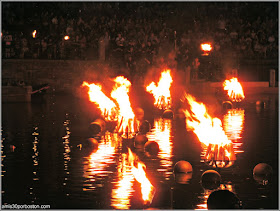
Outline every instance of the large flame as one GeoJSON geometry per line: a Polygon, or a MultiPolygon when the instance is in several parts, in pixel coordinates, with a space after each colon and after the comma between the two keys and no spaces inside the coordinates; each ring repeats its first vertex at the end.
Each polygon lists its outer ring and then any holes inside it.
{"type": "Polygon", "coordinates": [[[116,104],[101,91],[102,87],[101,85],[97,85],[93,83],[92,84],[88,84],[90,83],[84,81],[82,85],[82,86],[86,86],[90,88],[89,89],[88,93],[90,101],[93,102],[98,105],[98,106],[101,111],[102,115],[105,119],[107,121],[113,120],[116,118],[117,112],[117,108],[116,104]]]}
{"type": "Polygon", "coordinates": [[[204,154],[203,156],[206,162],[215,167],[228,167],[234,163],[231,161],[235,161],[235,154],[233,150],[232,142],[228,138],[225,133],[222,127],[222,123],[220,119],[216,118],[212,118],[207,112],[205,105],[202,103],[198,103],[192,95],[186,94],[185,97],[190,105],[191,112],[185,110],[187,128],[193,131],[197,136],[199,140],[204,146],[204,154]]]}
{"type": "Polygon", "coordinates": [[[160,109],[166,109],[171,107],[171,99],[170,88],[173,81],[170,71],[170,69],[165,69],[161,74],[161,75],[160,79],[157,86],[155,83],[155,82],[150,83],[146,88],[146,89],[148,92],[153,94],[155,100],[154,105],[160,109]]]}
{"type": "Polygon", "coordinates": [[[116,83],[111,93],[111,97],[117,101],[119,109],[119,114],[118,121],[119,125],[118,128],[118,132],[126,133],[129,134],[133,134],[135,131],[134,126],[135,128],[135,115],[131,107],[131,105],[128,94],[129,93],[129,89],[131,85],[130,81],[123,77],[124,76],[119,76],[114,79],[116,83]]]}
{"type": "Polygon", "coordinates": [[[130,148],[128,148],[129,155],[128,156],[128,160],[132,168],[131,169],[132,173],[137,181],[141,184],[141,188],[142,198],[145,204],[151,204],[155,192],[155,188],[154,187],[148,179],[145,172],[144,168],[146,168],[145,164],[140,161],[139,160],[137,156],[133,153],[132,152],[130,148]],[[135,163],[138,166],[136,167],[135,168],[135,163]]]}
{"type": "Polygon", "coordinates": [[[229,80],[225,80],[223,84],[224,88],[224,90],[227,90],[227,93],[230,99],[233,101],[239,102],[243,100],[245,97],[243,90],[243,89],[240,83],[239,83],[237,78],[234,77],[229,80]]]}

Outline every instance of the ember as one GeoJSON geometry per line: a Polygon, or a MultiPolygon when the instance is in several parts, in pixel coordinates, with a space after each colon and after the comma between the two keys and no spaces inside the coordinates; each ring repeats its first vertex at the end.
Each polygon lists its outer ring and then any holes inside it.
{"type": "Polygon", "coordinates": [[[224,88],[224,90],[227,90],[227,93],[230,99],[235,102],[239,102],[243,100],[245,98],[244,94],[243,89],[240,83],[239,83],[237,78],[234,77],[229,80],[225,80],[223,84],[224,88]]]}
{"type": "Polygon", "coordinates": [[[160,109],[167,109],[171,107],[171,99],[170,88],[173,81],[173,80],[170,73],[171,70],[169,69],[165,69],[161,74],[160,80],[159,81],[157,86],[155,83],[155,82],[150,83],[146,88],[146,92],[147,91],[152,94],[153,94],[155,101],[154,100],[154,105],[160,109]]]}

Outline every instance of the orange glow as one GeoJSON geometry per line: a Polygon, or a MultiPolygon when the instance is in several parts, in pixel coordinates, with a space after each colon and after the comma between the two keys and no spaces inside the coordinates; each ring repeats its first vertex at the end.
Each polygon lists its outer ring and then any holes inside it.
{"type": "Polygon", "coordinates": [[[212,47],[210,43],[205,43],[201,44],[201,49],[205,52],[210,52],[212,49],[212,47]]]}
{"type": "Polygon", "coordinates": [[[65,37],[64,35],[64,40],[69,40],[70,38],[67,34],[65,37]]]}
{"type": "Polygon", "coordinates": [[[116,100],[118,104],[119,112],[118,123],[119,123],[117,131],[123,133],[123,135],[132,136],[135,131],[134,126],[135,128],[135,115],[133,111],[132,110],[131,105],[128,94],[129,93],[129,89],[131,85],[130,81],[123,77],[124,76],[119,76],[114,79],[116,83],[111,93],[111,97],[116,100]]]}
{"type": "Polygon", "coordinates": [[[35,29],[32,34],[33,38],[36,38],[37,31],[35,29]]]}
{"type": "Polygon", "coordinates": [[[93,83],[92,84],[88,84],[90,83],[84,81],[82,85],[82,86],[86,86],[90,88],[89,89],[88,93],[90,101],[95,103],[99,108],[101,111],[102,115],[105,119],[106,120],[115,120],[117,116],[117,108],[116,104],[105,95],[101,90],[102,89],[101,85],[97,85],[93,83]]]}
{"type": "Polygon", "coordinates": [[[244,94],[243,89],[240,83],[239,83],[237,78],[234,77],[229,80],[225,80],[223,84],[224,88],[224,90],[227,90],[227,93],[230,99],[235,102],[235,101],[238,102],[242,101],[245,97],[244,94]]]}
{"type": "Polygon", "coordinates": [[[117,181],[116,188],[112,190],[112,199],[111,204],[115,209],[119,209],[121,210],[130,208],[130,198],[132,194],[134,191],[132,187],[133,185],[134,177],[130,170],[129,168],[128,170],[128,165],[126,162],[127,158],[127,154],[122,154],[122,162],[119,162],[118,169],[118,176],[121,180],[117,181]]]}
{"type": "Polygon", "coordinates": [[[159,146],[160,151],[159,151],[158,155],[160,159],[161,167],[158,171],[163,172],[164,172],[166,180],[170,180],[170,173],[172,173],[173,164],[172,159],[172,154],[173,144],[171,140],[171,135],[172,123],[170,119],[164,119],[160,118],[154,120],[154,127],[147,135],[148,140],[152,140],[157,142],[159,146]]]}
{"type": "Polygon", "coordinates": [[[226,112],[228,113],[224,115],[223,121],[224,129],[226,134],[233,143],[235,151],[235,153],[245,152],[239,149],[242,144],[239,140],[242,138],[241,135],[243,131],[244,124],[245,118],[245,113],[244,109],[231,109],[226,112]]]}
{"type": "Polygon", "coordinates": [[[117,144],[117,139],[112,139],[114,138],[112,134],[108,132],[106,132],[103,139],[101,139],[101,141],[98,145],[98,149],[97,151],[92,153],[88,156],[84,162],[84,178],[87,178],[86,179],[83,190],[86,191],[91,191],[91,190],[96,188],[96,182],[101,179],[107,176],[112,172],[108,170],[109,165],[115,163],[115,161],[114,157],[116,152],[117,144]]]}
{"type": "Polygon", "coordinates": [[[145,164],[139,161],[139,158],[128,148],[129,155],[128,156],[128,160],[132,168],[131,167],[131,171],[137,181],[141,184],[141,188],[142,198],[145,204],[151,204],[155,192],[155,188],[154,187],[150,182],[146,176],[146,172],[145,172],[144,168],[146,168],[145,164]],[[136,169],[135,165],[136,163],[137,167],[136,169]]]}
{"type": "Polygon", "coordinates": [[[146,92],[147,91],[152,94],[153,94],[155,100],[154,105],[160,109],[166,109],[171,107],[171,99],[170,88],[173,81],[170,71],[172,70],[168,69],[165,69],[161,74],[160,80],[159,81],[157,86],[155,83],[155,82],[150,83],[146,88],[146,92]]]}
{"type": "Polygon", "coordinates": [[[202,103],[198,103],[192,95],[186,94],[185,97],[190,105],[191,112],[185,110],[186,120],[186,124],[188,129],[193,131],[197,136],[199,140],[204,146],[203,159],[210,165],[216,167],[228,167],[232,165],[235,159],[235,154],[233,150],[232,142],[228,138],[225,133],[222,127],[222,123],[220,119],[216,118],[212,118],[207,112],[205,105],[202,103]]]}

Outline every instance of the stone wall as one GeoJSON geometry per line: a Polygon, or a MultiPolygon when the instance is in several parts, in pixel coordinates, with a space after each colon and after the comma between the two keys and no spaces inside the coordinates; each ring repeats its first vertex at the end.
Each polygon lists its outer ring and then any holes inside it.
{"type": "Polygon", "coordinates": [[[81,85],[84,80],[90,82],[97,81],[101,81],[105,78],[114,75],[114,72],[106,65],[96,61],[89,61],[49,60],[2,60],[2,85],[4,81],[24,81],[28,85],[41,85],[47,82],[54,91],[73,92],[77,90],[81,85]]]}

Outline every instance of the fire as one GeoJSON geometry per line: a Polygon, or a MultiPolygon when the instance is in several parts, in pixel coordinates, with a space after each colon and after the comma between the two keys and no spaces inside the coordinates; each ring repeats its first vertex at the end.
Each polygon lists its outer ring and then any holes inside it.
{"type": "Polygon", "coordinates": [[[160,109],[166,109],[171,107],[171,99],[170,88],[173,81],[172,77],[171,76],[170,69],[165,69],[161,74],[161,76],[157,86],[156,86],[155,82],[150,83],[146,88],[146,90],[150,93],[152,93],[155,99],[154,105],[160,109]]]}
{"type": "Polygon", "coordinates": [[[209,52],[213,49],[212,48],[211,44],[207,43],[203,43],[202,45],[201,43],[201,49],[205,52],[209,52]]]}
{"type": "Polygon", "coordinates": [[[32,34],[33,38],[36,38],[36,35],[37,31],[35,29],[32,34]]]}
{"type": "Polygon", "coordinates": [[[222,123],[220,119],[216,118],[212,118],[207,112],[205,105],[202,103],[198,103],[195,98],[188,94],[186,94],[186,98],[191,108],[191,112],[185,111],[187,128],[193,131],[197,136],[199,140],[204,146],[205,151],[203,156],[205,161],[211,165],[215,167],[228,167],[234,163],[231,162],[235,160],[235,154],[233,150],[233,146],[231,142],[226,135],[222,127],[222,123]]]}
{"type": "Polygon", "coordinates": [[[89,87],[89,91],[88,92],[90,101],[93,102],[98,105],[98,106],[101,111],[102,115],[105,119],[106,121],[109,120],[113,120],[116,118],[117,112],[117,108],[116,104],[101,91],[102,88],[101,85],[97,85],[93,83],[91,84],[88,83],[84,81],[82,85],[82,86],[86,86],[89,87]]]}
{"type": "Polygon", "coordinates": [[[128,160],[132,168],[131,169],[132,173],[137,181],[141,184],[141,188],[142,198],[145,204],[151,204],[155,191],[155,189],[146,176],[146,172],[145,172],[144,168],[146,168],[145,164],[139,161],[138,157],[128,148],[129,155],[128,156],[128,160]],[[137,168],[136,169],[135,164],[137,164],[137,168]]]}
{"type": "Polygon", "coordinates": [[[70,38],[67,34],[65,37],[64,35],[64,40],[69,40],[70,38]]]}
{"type": "Polygon", "coordinates": [[[130,81],[123,77],[124,76],[119,76],[114,79],[116,83],[111,93],[111,97],[117,101],[119,109],[119,114],[118,121],[119,125],[118,128],[118,132],[127,133],[131,133],[131,134],[135,132],[134,127],[135,121],[135,115],[131,107],[131,105],[128,94],[129,93],[129,89],[131,85],[130,81]]]}
{"type": "Polygon", "coordinates": [[[231,100],[235,102],[235,101],[238,102],[242,101],[245,97],[244,94],[243,89],[240,83],[239,83],[237,78],[234,77],[229,80],[225,80],[223,84],[224,88],[224,90],[227,90],[227,93],[231,100]]]}

